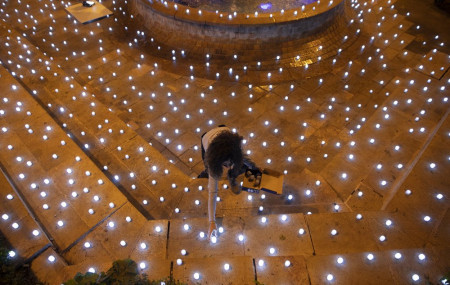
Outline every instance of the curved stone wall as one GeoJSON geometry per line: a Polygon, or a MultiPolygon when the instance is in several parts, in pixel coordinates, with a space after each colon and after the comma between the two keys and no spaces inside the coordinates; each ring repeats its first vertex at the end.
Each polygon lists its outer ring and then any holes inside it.
{"type": "Polygon", "coordinates": [[[295,9],[270,13],[251,14],[227,13],[218,13],[196,9],[166,1],[148,0],[130,0],[130,7],[133,14],[141,17],[146,28],[151,29],[164,30],[168,33],[173,33],[181,37],[200,38],[204,40],[219,41],[245,41],[249,43],[256,42],[260,43],[274,41],[287,41],[311,35],[332,25],[333,21],[341,17],[344,13],[345,0],[334,0],[320,1],[295,9]]]}

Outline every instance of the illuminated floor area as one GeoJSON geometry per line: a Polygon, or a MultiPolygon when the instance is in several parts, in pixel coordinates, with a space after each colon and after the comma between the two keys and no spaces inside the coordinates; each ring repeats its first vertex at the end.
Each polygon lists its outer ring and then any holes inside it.
{"type": "Polygon", "coordinates": [[[140,29],[138,20],[127,13],[127,8],[123,1],[102,1],[114,16],[83,25],[67,15],[63,1],[2,0],[0,8],[0,85],[1,89],[0,118],[0,216],[0,229],[15,249],[10,258],[25,259],[40,279],[51,284],[59,284],[79,272],[108,270],[114,260],[131,257],[152,280],[169,276],[190,284],[263,284],[423,284],[429,281],[436,285],[449,270],[449,211],[450,127],[448,95],[450,89],[448,34],[436,34],[432,27],[412,22],[406,12],[398,10],[396,1],[346,1],[354,16],[341,43],[323,41],[316,55],[323,57],[307,64],[295,56],[295,46],[273,55],[273,60],[260,60],[256,51],[225,59],[222,52],[207,51],[202,57],[188,53],[203,44],[175,47],[168,46],[149,30],[140,29]],[[223,181],[220,185],[217,215],[220,232],[215,243],[206,240],[207,222],[207,179],[194,179],[203,168],[200,151],[200,134],[219,124],[225,124],[245,137],[244,149],[260,167],[279,170],[285,173],[283,195],[244,193],[234,196],[223,181]],[[331,52],[327,45],[338,45],[331,52]]]}

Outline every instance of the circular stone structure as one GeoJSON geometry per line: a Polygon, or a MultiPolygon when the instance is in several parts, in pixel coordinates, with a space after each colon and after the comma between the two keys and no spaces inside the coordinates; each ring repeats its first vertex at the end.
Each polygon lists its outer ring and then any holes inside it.
{"type": "Polygon", "coordinates": [[[203,56],[207,53],[227,55],[232,54],[247,54],[252,51],[252,61],[256,55],[263,59],[275,54],[289,53],[293,48],[298,55],[299,47],[304,49],[301,44],[314,42],[309,46],[309,50],[304,50],[304,55],[312,57],[322,54],[327,54],[325,50],[321,52],[322,48],[342,39],[342,32],[347,26],[345,0],[321,0],[292,9],[267,12],[240,13],[236,12],[208,11],[168,1],[152,0],[130,0],[129,5],[132,14],[138,17],[143,25],[154,35],[156,39],[171,47],[183,48],[193,54],[202,54],[203,56]]]}
{"type": "Polygon", "coordinates": [[[319,0],[268,0],[264,1],[260,0],[190,0],[169,0],[170,2],[174,2],[180,4],[190,7],[196,8],[209,11],[246,13],[263,12],[269,13],[283,10],[296,9],[304,5],[308,5],[319,0]]]}

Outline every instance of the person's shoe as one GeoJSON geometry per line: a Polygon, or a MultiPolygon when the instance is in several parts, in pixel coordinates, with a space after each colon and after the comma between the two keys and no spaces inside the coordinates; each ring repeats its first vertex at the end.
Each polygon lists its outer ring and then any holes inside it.
{"type": "Polygon", "coordinates": [[[239,184],[237,182],[235,178],[230,178],[229,176],[229,180],[231,191],[236,195],[240,194],[242,189],[241,188],[239,184]]]}
{"type": "Polygon", "coordinates": [[[197,178],[209,178],[208,172],[205,170],[203,170],[198,176],[197,178]]]}

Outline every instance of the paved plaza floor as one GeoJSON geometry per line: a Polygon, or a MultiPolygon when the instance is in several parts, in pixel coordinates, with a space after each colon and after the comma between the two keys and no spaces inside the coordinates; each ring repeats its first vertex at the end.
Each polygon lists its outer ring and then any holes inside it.
{"type": "Polygon", "coordinates": [[[79,272],[105,272],[114,260],[132,258],[151,279],[170,277],[188,284],[325,284],[444,284],[440,280],[450,272],[450,217],[448,200],[450,195],[450,122],[449,115],[450,63],[448,2],[439,9],[432,1],[358,0],[344,1],[346,11],[345,24],[322,30],[305,41],[287,41],[266,50],[265,46],[220,41],[213,43],[172,35],[158,28],[146,28],[124,1],[99,1],[114,14],[82,25],[64,9],[74,3],[50,0],[1,0],[0,11],[0,216],[0,230],[15,249],[15,258],[24,260],[42,281],[59,285],[79,272]],[[200,135],[219,124],[225,124],[244,137],[243,149],[259,167],[277,170],[284,174],[283,195],[243,192],[239,195],[232,194],[225,180],[221,180],[217,205],[218,237],[213,243],[205,238],[208,227],[208,180],[195,178],[204,168],[201,156],[200,135]]]}

